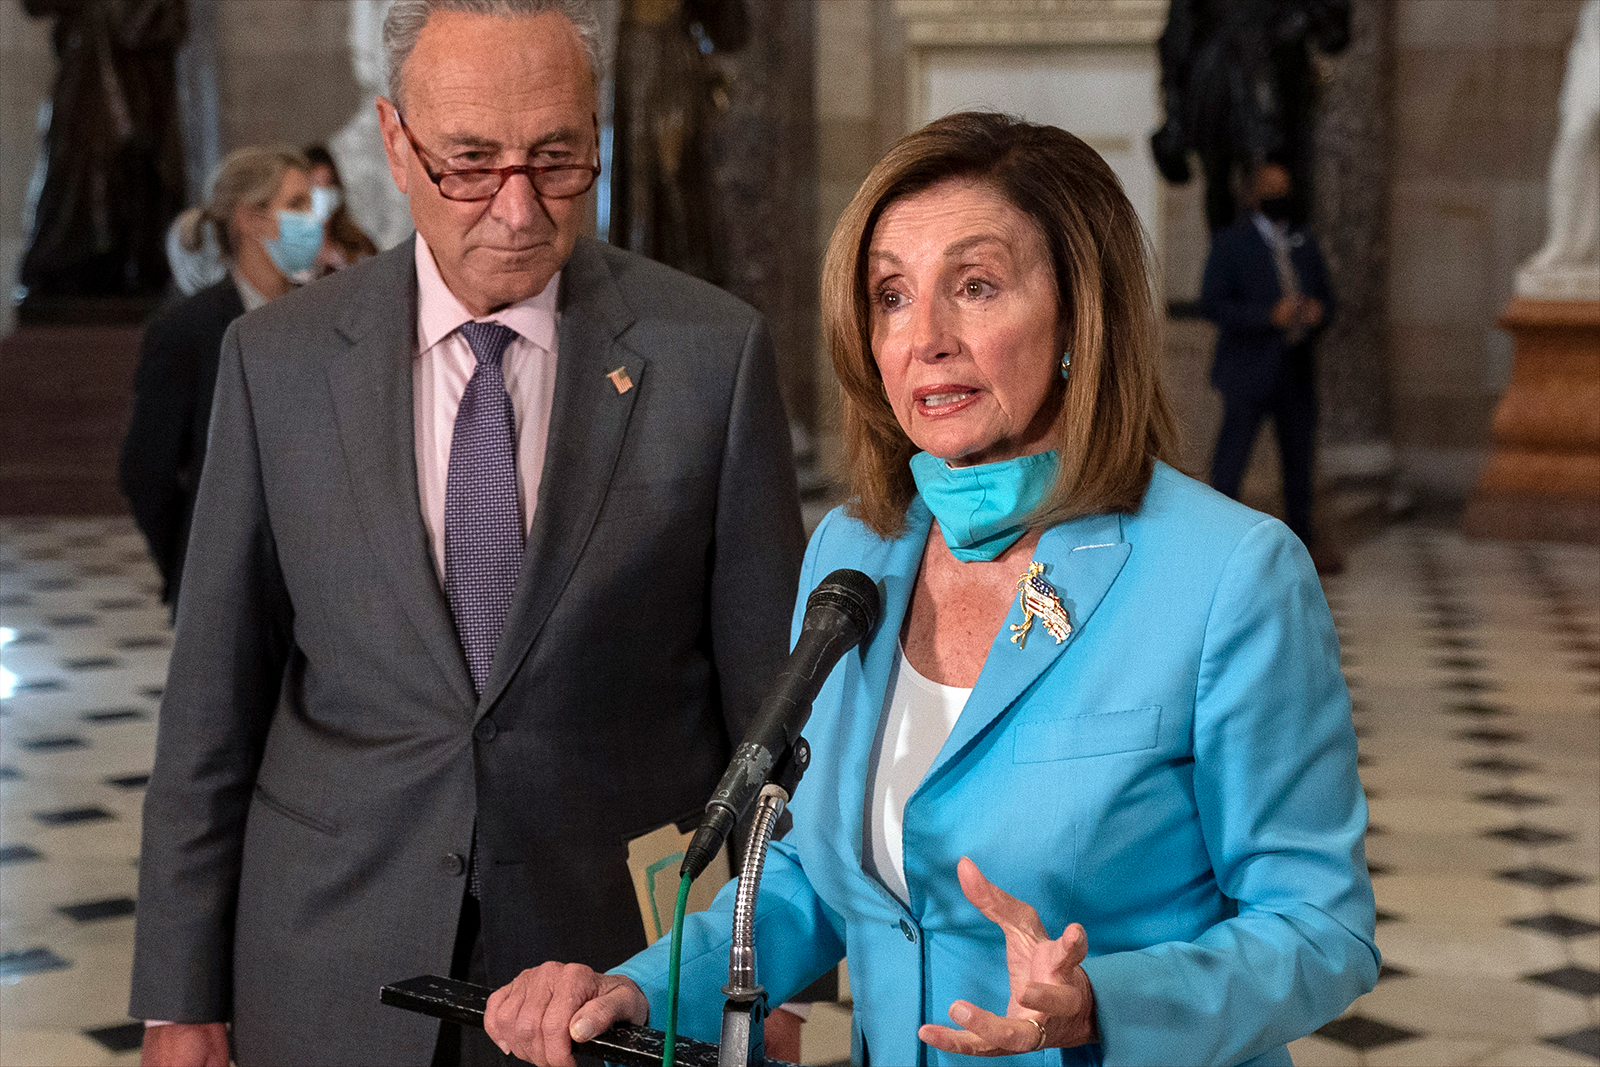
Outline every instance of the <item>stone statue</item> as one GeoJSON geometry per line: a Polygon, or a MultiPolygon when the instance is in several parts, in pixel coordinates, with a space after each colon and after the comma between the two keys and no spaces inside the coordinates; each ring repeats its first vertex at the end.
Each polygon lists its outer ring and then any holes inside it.
{"type": "Polygon", "coordinates": [[[1330,55],[1345,49],[1350,37],[1350,0],[1170,0],[1168,23],[1159,42],[1167,122],[1150,139],[1158,169],[1167,180],[1179,185],[1190,180],[1189,151],[1200,154],[1206,186],[1206,215],[1212,231],[1230,225],[1235,214],[1234,172],[1269,160],[1289,169],[1294,191],[1290,222],[1299,226],[1307,220],[1311,200],[1314,85],[1310,46],[1330,55]]]}
{"type": "Polygon", "coordinates": [[[743,0],[625,0],[619,28],[616,63],[610,233],[611,242],[717,284],[726,280],[718,249],[712,178],[706,140],[713,117],[727,106],[728,87],[705,58],[712,50],[733,51],[745,45],[750,30],[743,0]]]}
{"type": "Polygon", "coordinates": [[[1580,12],[1577,32],[1570,49],[1560,101],[1561,119],[1548,182],[1548,236],[1544,245],[1516,274],[1516,295],[1529,299],[1600,301],[1600,0],[1587,0],[1580,12]]]}
{"type": "Polygon", "coordinates": [[[166,226],[184,205],[185,174],[174,61],[186,29],[184,0],[23,0],[29,16],[54,18],[53,42],[58,64],[42,158],[42,181],[19,279],[25,288],[24,305],[61,298],[155,296],[169,279],[163,242],[166,226]]]}
{"type": "Polygon", "coordinates": [[[382,25],[391,0],[350,0],[348,38],[354,74],[365,95],[363,107],[327,142],[344,186],[346,204],[356,224],[382,249],[390,248],[407,238],[413,230],[407,198],[397,190],[389,170],[381,136],[375,102],[378,95],[387,93],[386,66],[382,44],[382,25]]]}

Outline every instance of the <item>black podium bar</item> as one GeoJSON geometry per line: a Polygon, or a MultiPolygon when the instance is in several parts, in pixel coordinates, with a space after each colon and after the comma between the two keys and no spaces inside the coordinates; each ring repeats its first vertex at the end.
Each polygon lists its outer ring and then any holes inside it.
{"type": "MultiPolygon", "coordinates": [[[[384,986],[380,991],[380,1001],[385,1004],[464,1025],[482,1028],[490,988],[459,980],[427,975],[384,986]]],[[[663,1061],[664,1033],[651,1027],[618,1024],[587,1042],[574,1047],[581,1052],[624,1067],[660,1067],[663,1061]]],[[[718,1067],[718,1045],[680,1036],[676,1044],[676,1062],[684,1067],[718,1067]]],[[[768,1058],[767,1067],[796,1067],[786,1062],[768,1058]]]]}

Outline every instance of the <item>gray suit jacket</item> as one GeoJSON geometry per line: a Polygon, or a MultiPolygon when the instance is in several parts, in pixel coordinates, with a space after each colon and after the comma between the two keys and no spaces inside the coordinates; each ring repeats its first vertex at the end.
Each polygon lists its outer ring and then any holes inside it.
{"type": "Polygon", "coordinates": [[[694,818],[785,651],[803,538],[770,341],[758,314],[721,291],[631,254],[582,240],[563,273],[557,380],[543,479],[514,604],[483,697],[475,698],[420,518],[413,438],[412,361],[416,348],[416,285],[411,242],[283,298],[235,323],[225,341],[145,816],[131,1014],[180,1021],[232,1020],[239,1063],[427,1063],[437,1024],[377,1003],[382,983],[449,968],[476,819],[488,968],[496,984],[547,958],[612,966],[645,945],[625,842],[666,822],[694,818]],[[621,365],[635,386],[621,395],[605,374],[621,365]]]}

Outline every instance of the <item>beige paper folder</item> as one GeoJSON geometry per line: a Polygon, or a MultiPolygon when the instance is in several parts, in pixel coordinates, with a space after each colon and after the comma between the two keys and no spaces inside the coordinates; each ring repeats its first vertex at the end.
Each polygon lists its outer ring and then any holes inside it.
{"type": "MultiPolygon", "coordinates": [[[[674,908],[680,880],[679,871],[692,834],[679,832],[671,823],[631,841],[628,845],[628,863],[635,886],[647,938],[651,942],[670,933],[674,908]]],[[[726,845],[718,856],[692,885],[687,904],[687,912],[701,911],[708,907],[718,891],[732,876],[726,845]]]]}

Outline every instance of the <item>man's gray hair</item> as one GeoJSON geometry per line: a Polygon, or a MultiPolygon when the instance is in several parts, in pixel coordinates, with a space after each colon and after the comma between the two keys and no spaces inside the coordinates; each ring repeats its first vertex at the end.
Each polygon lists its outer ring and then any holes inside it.
{"type": "Polygon", "coordinates": [[[440,10],[504,18],[532,17],[550,12],[563,16],[573,26],[583,47],[597,85],[601,76],[601,27],[593,7],[585,0],[394,0],[385,17],[382,38],[387,70],[388,97],[398,106],[402,103],[402,70],[431,16],[440,10]]]}

